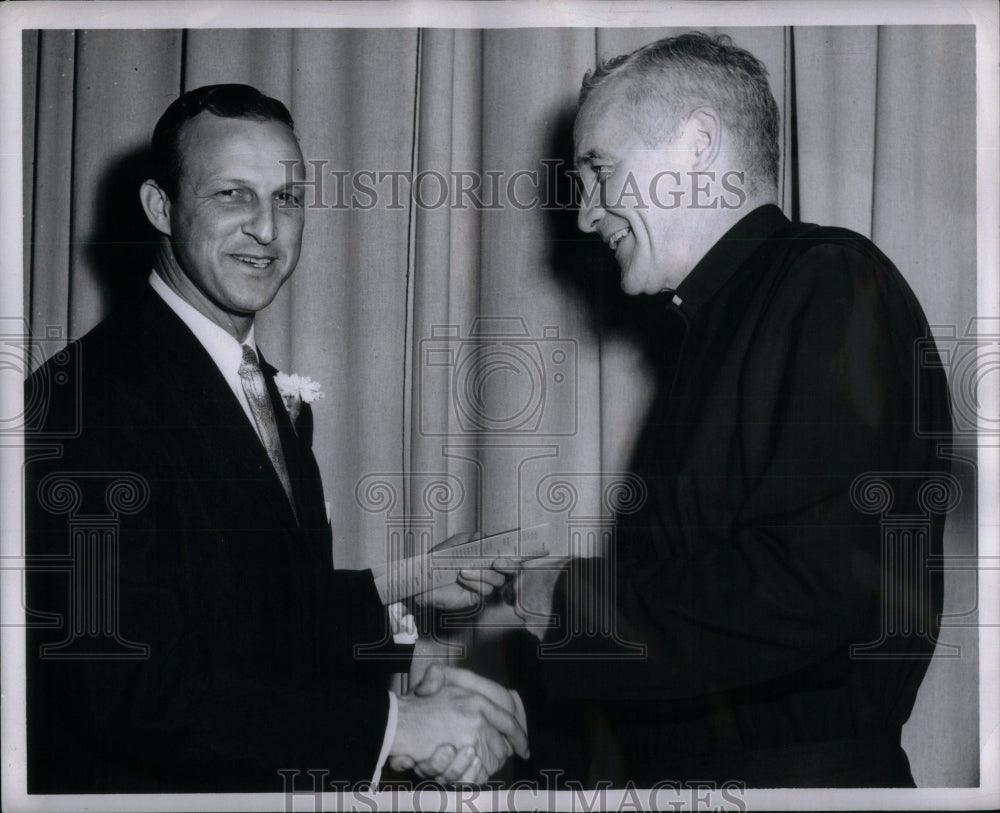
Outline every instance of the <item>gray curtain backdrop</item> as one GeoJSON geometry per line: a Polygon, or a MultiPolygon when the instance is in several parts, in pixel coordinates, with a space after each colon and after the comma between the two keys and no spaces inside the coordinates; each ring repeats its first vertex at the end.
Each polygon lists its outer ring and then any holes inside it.
{"type": "MultiPolygon", "coordinates": [[[[245,82],[287,102],[317,179],[298,271],[258,321],[258,342],[275,366],[319,380],[326,397],[315,404],[315,447],[331,509],[338,567],[368,566],[461,530],[499,531],[534,520],[542,481],[557,473],[574,482],[576,516],[606,517],[602,489],[624,467],[653,384],[641,341],[628,329],[636,301],[624,301],[604,248],[576,232],[574,212],[539,206],[430,205],[440,196],[439,178],[523,175],[513,191],[518,200],[566,198],[568,183],[552,166],[571,157],[571,128],[580,79],[597,57],[619,54],[681,29],[550,28],[498,30],[124,30],[27,32],[24,37],[25,304],[35,336],[55,327],[76,338],[102,319],[118,295],[147,276],[149,240],[136,195],[144,150],[159,114],[182,91],[208,83],[245,82]],[[420,206],[403,180],[396,199],[386,199],[391,183],[366,182],[378,192],[339,206],[338,171],[423,175],[420,206]],[[479,316],[478,329],[499,332],[495,376],[461,378],[478,345],[468,341],[479,316]]],[[[954,27],[716,28],[764,60],[784,121],[782,207],[793,218],[849,227],[869,236],[900,266],[932,323],[961,337],[976,309],[974,28],[954,27]]],[[[978,699],[975,573],[946,572],[946,627],[903,740],[920,786],[978,785],[978,699]]],[[[953,451],[965,493],[949,518],[946,553],[954,557],[976,553],[975,438],[953,451]]],[[[458,638],[488,650],[493,632],[480,627],[461,631],[458,638]]]]}

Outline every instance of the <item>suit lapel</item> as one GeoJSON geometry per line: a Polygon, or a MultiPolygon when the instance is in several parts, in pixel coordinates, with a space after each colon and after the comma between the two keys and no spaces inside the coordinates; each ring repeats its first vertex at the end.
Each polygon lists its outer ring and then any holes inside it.
{"type": "MultiPolygon", "coordinates": [[[[286,463],[293,486],[296,509],[302,528],[325,529],[328,525],[322,497],[322,487],[319,481],[318,468],[310,448],[297,434],[292,424],[274,379],[277,370],[264,359],[262,352],[257,349],[274,410],[286,463]]],[[[303,409],[307,409],[309,405],[303,404],[303,409]]]]}
{"type": "MultiPolygon", "coordinates": [[[[295,528],[296,521],[283,487],[260,440],[238,400],[209,354],[180,318],[153,291],[148,292],[133,311],[138,317],[139,334],[149,345],[150,362],[173,392],[179,409],[186,412],[193,432],[203,434],[220,471],[234,473],[239,480],[254,472],[260,493],[285,527],[295,528]]],[[[285,412],[283,406],[275,415],[279,420],[285,412]]]]}

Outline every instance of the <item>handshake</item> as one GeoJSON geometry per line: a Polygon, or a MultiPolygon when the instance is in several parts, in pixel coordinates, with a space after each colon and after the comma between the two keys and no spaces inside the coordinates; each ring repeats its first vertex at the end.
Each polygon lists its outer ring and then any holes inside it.
{"type": "Polygon", "coordinates": [[[432,663],[409,695],[399,696],[396,734],[390,749],[389,765],[396,771],[414,770],[421,777],[433,779],[441,784],[481,784],[502,767],[512,753],[528,759],[529,751],[524,708],[516,691],[509,690],[490,680],[464,669],[432,663]]]}
{"type": "MultiPolygon", "coordinates": [[[[526,715],[518,693],[465,669],[432,662],[409,694],[398,697],[397,729],[389,753],[389,765],[396,771],[413,770],[418,776],[445,784],[481,784],[499,770],[513,753],[526,760],[529,756],[526,715]]],[[[465,609],[476,605],[484,596],[507,584],[514,599],[514,612],[530,632],[542,639],[551,610],[553,590],[563,564],[560,560],[549,557],[532,560],[504,558],[493,561],[491,569],[460,571],[456,583],[438,586],[417,597],[419,603],[441,610],[465,609]]],[[[440,551],[472,540],[474,533],[453,536],[435,550],[440,551]]]]}

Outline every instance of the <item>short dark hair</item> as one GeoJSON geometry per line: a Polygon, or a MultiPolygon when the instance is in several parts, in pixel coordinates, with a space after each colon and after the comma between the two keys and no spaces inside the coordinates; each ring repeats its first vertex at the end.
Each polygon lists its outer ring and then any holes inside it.
{"type": "Polygon", "coordinates": [[[768,82],[768,73],[763,63],[747,51],[734,45],[727,35],[711,37],[701,32],[691,32],[651,43],[631,53],[607,60],[584,76],[579,101],[581,108],[592,91],[611,80],[624,80],[623,99],[627,104],[642,138],[652,146],[670,137],[682,122],[682,118],[700,104],[713,107],[741,147],[748,174],[752,180],[764,180],[777,185],[779,165],[779,112],[768,82]]]}
{"type": "Polygon", "coordinates": [[[171,103],[159,119],[153,132],[151,150],[151,177],[172,201],[176,198],[181,170],[180,136],[185,124],[205,110],[219,117],[248,119],[256,121],[275,121],[285,124],[294,132],[294,122],[286,106],[281,102],[265,95],[255,88],[244,84],[216,84],[190,90],[171,103]]]}

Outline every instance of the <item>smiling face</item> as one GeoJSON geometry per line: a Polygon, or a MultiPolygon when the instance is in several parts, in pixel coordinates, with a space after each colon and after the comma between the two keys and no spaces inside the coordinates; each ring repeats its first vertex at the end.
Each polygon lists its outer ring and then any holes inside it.
{"type": "Polygon", "coordinates": [[[577,224],[583,232],[596,232],[613,251],[621,270],[621,287],[627,294],[652,294],[676,288],[701,257],[702,212],[690,208],[690,201],[679,198],[690,171],[699,167],[691,126],[681,125],[673,137],[652,148],[642,140],[628,114],[614,97],[621,84],[610,82],[589,94],[578,115],[574,130],[576,163],[584,189],[577,224]]]}
{"type": "Polygon", "coordinates": [[[167,284],[202,313],[241,340],[252,323],[254,314],[268,305],[295,268],[300,252],[304,212],[290,176],[301,171],[302,155],[293,133],[284,123],[222,117],[203,111],[188,122],[181,132],[181,170],[176,200],[171,200],[151,181],[145,182],[142,193],[143,203],[152,224],[167,237],[156,268],[167,284]]]}

